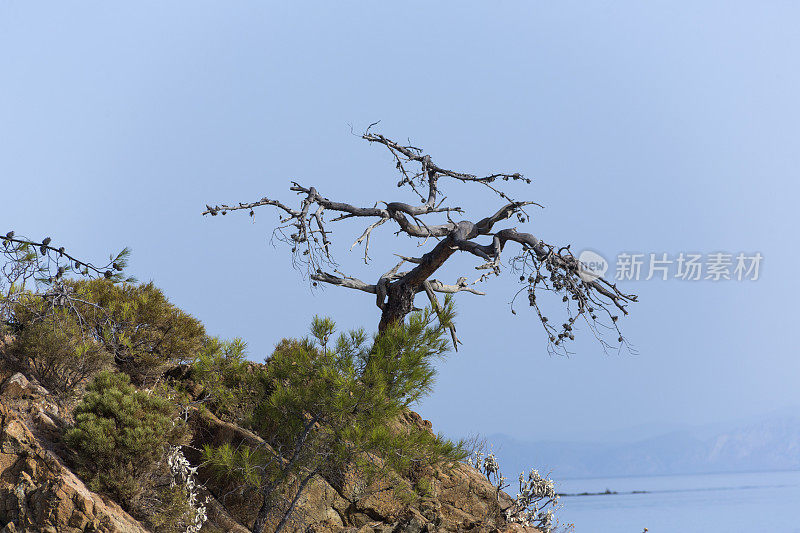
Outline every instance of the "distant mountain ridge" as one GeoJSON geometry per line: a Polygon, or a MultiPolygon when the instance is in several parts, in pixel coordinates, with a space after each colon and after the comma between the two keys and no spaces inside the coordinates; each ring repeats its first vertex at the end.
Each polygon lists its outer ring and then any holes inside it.
{"type": "Polygon", "coordinates": [[[488,439],[506,477],[513,480],[518,472],[534,468],[552,472],[555,477],[601,477],[781,470],[800,470],[800,415],[787,415],[767,418],[757,422],[732,427],[726,430],[699,428],[672,432],[659,436],[628,443],[558,442],[549,441],[526,442],[501,434],[490,435],[488,439]]]}

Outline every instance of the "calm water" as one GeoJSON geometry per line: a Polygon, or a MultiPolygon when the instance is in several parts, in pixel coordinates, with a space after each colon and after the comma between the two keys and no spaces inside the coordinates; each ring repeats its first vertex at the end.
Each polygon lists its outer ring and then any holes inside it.
{"type": "Polygon", "coordinates": [[[646,526],[649,533],[737,533],[800,533],[800,471],[779,472],[642,477],[578,479],[562,480],[558,485],[558,490],[565,493],[615,491],[619,492],[645,490],[651,493],[568,497],[562,498],[563,508],[558,514],[562,523],[574,523],[576,533],[641,533],[646,526]]]}

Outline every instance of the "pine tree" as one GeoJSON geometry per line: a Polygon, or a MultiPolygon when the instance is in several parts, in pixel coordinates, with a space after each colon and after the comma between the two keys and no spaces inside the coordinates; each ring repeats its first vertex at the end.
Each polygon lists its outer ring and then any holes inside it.
{"type": "Polygon", "coordinates": [[[256,379],[262,384],[263,396],[254,403],[250,419],[252,428],[269,444],[259,449],[225,446],[205,449],[205,460],[219,472],[258,487],[263,500],[253,530],[263,532],[270,520],[277,520],[276,533],[282,530],[290,519],[303,491],[316,475],[334,476],[348,470],[369,481],[381,476],[396,476],[416,466],[458,460],[464,456],[461,446],[429,432],[413,428],[399,429],[392,423],[412,404],[430,392],[435,374],[433,361],[449,351],[448,328],[454,314],[449,298],[438,312],[429,309],[410,315],[408,321],[394,324],[371,341],[362,329],[339,335],[334,341],[335,325],[330,319],[314,317],[309,339],[281,342],[256,379]]]}

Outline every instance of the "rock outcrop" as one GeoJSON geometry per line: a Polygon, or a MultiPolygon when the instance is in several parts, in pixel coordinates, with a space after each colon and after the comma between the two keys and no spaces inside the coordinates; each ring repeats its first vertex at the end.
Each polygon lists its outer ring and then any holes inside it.
{"type": "MultiPolygon", "coordinates": [[[[341,484],[318,475],[307,487],[297,506],[295,521],[288,531],[315,533],[421,533],[425,532],[520,533],[534,533],[538,530],[504,522],[501,510],[511,504],[511,498],[501,491],[499,501],[496,490],[477,470],[466,464],[458,463],[447,469],[441,469],[431,472],[431,485],[427,495],[412,504],[403,501],[390,484],[372,486],[365,490],[356,490],[348,483],[341,484]]],[[[207,411],[197,409],[189,419],[195,437],[190,448],[200,449],[207,444],[218,446],[223,443],[267,446],[258,436],[233,424],[221,420],[207,411]]],[[[258,493],[248,488],[233,491],[201,468],[200,477],[208,489],[215,507],[220,504],[225,510],[225,520],[233,519],[244,530],[254,522],[260,503],[258,493]]],[[[417,426],[431,431],[431,423],[422,419],[417,413],[409,412],[398,424],[417,426]]],[[[209,517],[214,520],[214,511],[210,508],[209,517]]]]}
{"type": "Polygon", "coordinates": [[[145,533],[145,529],[114,502],[88,490],[81,480],[67,468],[52,451],[45,449],[21,417],[6,405],[0,396],[0,525],[2,533],[23,532],[74,533],[89,531],[107,533],[145,533]]]}
{"type": "MultiPolygon", "coordinates": [[[[60,438],[69,421],[68,409],[59,410],[45,389],[19,373],[10,375],[0,369],[0,492],[0,533],[33,532],[62,533],[94,532],[143,533],[148,530],[109,498],[91,491],[68,467],[64,457],[70,457],[60,438]]],[[[296,519],[286,530],[297,533],[468,533],[532,533],[538,530],[505,523],[501,510],[511,503],[505,492],[498,498],[495,488],[474,468],[461,463],[428,472],[429,485],[424,497],[410,503],[400,497],[392,484],[385,481],[366,487],[349,478],[333,480],[318,476],[308,485],[297,505],[296,519]]],[[[200,467],[201,495],[207,510],[209,531],[247,533],[254,522],[261,500],[255,489],[227,486],[200,467]]],[[[193,439],[184,454],[194,464],[201,464],[199,451],[206,444],[217,446],[224,443],[267,446],[257,435],[237,425],[221,420],[204,409],[196,409],[188,417],[193,439]]],[[[431,423],[411,411],[396,423],[431,431],[431,423]]],[[[401,479],[393,483],[412,483],[401,479]]]]}

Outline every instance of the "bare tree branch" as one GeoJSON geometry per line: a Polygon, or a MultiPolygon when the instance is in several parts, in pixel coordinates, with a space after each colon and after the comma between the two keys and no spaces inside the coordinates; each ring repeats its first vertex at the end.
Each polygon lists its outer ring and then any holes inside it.
{"type": "Polygon", "coordinates": [[[63,281],[70,276],[107,279],[112,282],[135,281],[132,277],[126,278],[123,273],[131,250],[126,248],[115,255],[111,255],[107,264],[99,266],[79,258],[66,251],[65,247],[54,245],[50,236],[38,241],[16,235],[13,230],[0,235],[0,324],[14,322],[15,306],[21,306],[36,313],[39,319],[43,319],[59,310],[66,310],[75,316],[80,326],[84,326],[83,313],[90,308],[94,311],[103,312],[99,306],[76,297],[72,287],[63,281]]]}
{"type": "Polygon", "coordinates": [[[453,285],[447,285],[431,277],[455,252],[465,252],[482,260],[475,269],[486,271],[474,283],[479,283],[502,272],[502,256],[507,243],[514,242],[521,249],[509,260],[512,271],[519,272],[523,287],[518,294],[525,292],[547,335],[550,350],[560,353],[568,353],[563,347],[566,341],[574,339],[574,323],[579,316],[585,319],[591,332],[607,347],[613,346],[604,340],[600,328],[610,328],[618,333],[617,344],[625,344],[617,325],[617,317],[611,309],[627,314],[627,304],[636,301],[636,296],[623,293],[613,284],[602,278],[584,280],[579,262],[566,247],[556,248],[530,233],[519,232],[516,228],[494,228],[514,216],[520,224],[531,221],[525,207],[542,205],[531,201],[516,201],[497,184],[503,181],[531,182],[519,173],[493,173],[482,176],[448,169],[437,164],[418,147],[401,144],[376,133],[370,133],[369,128],[361,137],[368,142],[385,147],[390,152],[400,176],[398,187],[409,187],[421,203],[414,205],[400,201],[376,202],[371,208],[325,198],[314,188],[291,182],[290,190],[301,196],[299,210],[265,197],[256,202],[207,206],[203,214],[216,215],[238,210],[249,210],[251,217],[259,206],[274,206],[283,216],[273,235],[291,246],[294,266],[303,268],[313,284],[322,283],[359,290],[376,295],[376,304],[381,310],[380,330],[403,317],[413,309],[416,293],[425,292],[435,307],[435,293],[451,294],[461,292],[483,295],[462,277],[453,285]],[[364,243],[364,262],[369,264],[369,245],[373,230],[387,222],[394,222],[397,232],[419,240],[419,246],[425,246],[431,238],[436,242],[429,251],[420,257],[399,256],[402,261],[388,272],[379,276],[374,284],[335,271],[336,275],[325,272],[326,267],[336,266],[324,217],[325,212],[335,213],[330,223],[352,218],[367,219],[368,223],[351,247],[364,243]],[[478,184],[488,188],[506,202],[493,213],[475,222],[465,219],[455,220],[450,216],[466,214],[461,207],[447,204],[441,188],[445,179],[478,184]],[[545,292],[557,293],[566,307],[567,319],[559,329],[541,311],[536,295],[545,292]],[[611,321],[610,325],[598,321],[599,310],[611,321]],[[406,272],[398,272],[403,263],[414,265],[406,272]]]}

